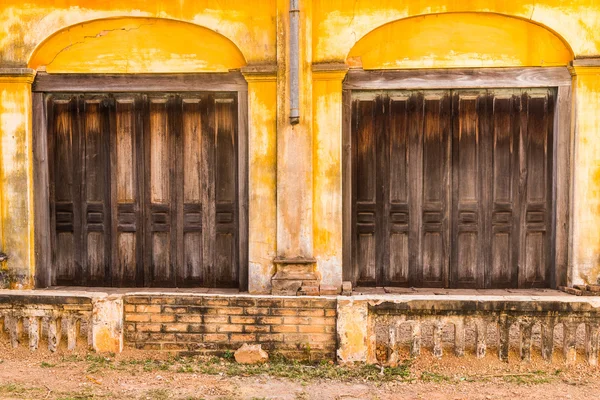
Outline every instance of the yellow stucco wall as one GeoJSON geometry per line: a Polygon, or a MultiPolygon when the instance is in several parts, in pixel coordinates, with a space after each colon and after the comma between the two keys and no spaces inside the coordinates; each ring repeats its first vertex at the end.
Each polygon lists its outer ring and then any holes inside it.
{"type": "MultiPolygon", "coordinates": [[[[238,0],[171,1],[167,0],[41,0],[25,4],[15,0],[5,0],[0,7],[0,68],[2,97],[0,107],[0,235],[1,249],[11,255],[10,270],[31,275],[17,281],[30,285],[33,268],[32,180],[31,163],[31,104],[29,84],[1,70],[17,67],[45,68],[49,72],[109,72],[132,73],[174,72],[219,72],[249,66],[277,64],[276,72],[265,78],[247,74],[248,86],[249,165],[250,289],[256,292],[268,292],[274,257],[314,257],[323,283],[337,285],[341,282],[342,258],[342,113],[342,82],[344,68],[331,72],[312,72],[315,63],[339,63],[368,69],[567,65],[572,59],[600,56],[600,4],[593,0],[464,0],[412,0],[300,1],[301,14],[300,59],[300,125],[289,125],[288,0],[251,2],[238,0]]],[[[576,68],[575,112],[576,154],[574,169],[573,280],[596,280],[600,266],[600,235],[594,228],[600,225],[600,181],[597,170],[600,163],[599,117],[600,75],[593,69],[576,68]]]]}
{"type": "MultiPolygon", "coordinates": [[[[248,63],[253,63],[269,61],[274,63],[276,55],[275,16],[276,9],[275,0],[247,1],[229,1],[209,0],[187,1],[155,0],[120,0],[116,1],[96,0],[41,0],[24,3],[17,0],[5,0],[0,7],[0,24],[4,28],[0,33],[0,66],[25,66],[38,45],[52,34],[71,26],[98,19],[120,17],[143,17],[182,21],[206,28],[222,35],[232,41],[240,50],[248,63]]],[[[186,45],[192,49],[196,45],[192,37],[172,45],[177,46],[186,45]]],[[[100,35],[101,39],[110,39],[111,35],[102,36],[105,26],[90,36],[100,35]]]]}
{"type": "Polygon", "coordinates": [[[575,109],[574,121],[576,128],[575,146],[573,216],[573,265],[572,278],[574,284],[589,283],[596,284],[600,276],[600,211],[600,67],[575,67],[574,71],[575,109]]]}
{"type": "Polygon", "coordinates": [[[31,119],[31,88],[32,76],[8,77],[0,77],[0,239],[0,250],[5,252],[9,257],[8,261],[0,265],[0,287],[22,288],[31,286],[33,282],[34,251],[33,240],[32,154],[31,119]]]}
{"type": "Polygon", "coordinates": [[[314,39],[313,44],[314,62],[344,60],[352,48],[361,38],[371,31],[387,23],[406,18],[429,14],[471,12],[493,13],[525,19],[546,27],[555,32],[569,44],[576,56],[595,56],[600,54],[600,36],[596,35],[600,28],[600,7],[596,0],[575,0],[571,1],[557,0],[517,0],[513,1],[495,0],[463,0],[459,1],[439,0],[358,0],[351,2],[340,0],[314,1],[313,22],[314,39]]]}

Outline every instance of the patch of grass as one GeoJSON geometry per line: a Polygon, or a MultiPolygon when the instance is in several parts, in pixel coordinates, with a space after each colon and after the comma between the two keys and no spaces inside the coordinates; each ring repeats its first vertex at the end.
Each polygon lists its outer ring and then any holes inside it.
{"type": "Polygon", "coordinates": [[[230,350],[226,350],[223,354],[223,358],[230,361],[234,360],[234,352],[230,350]]]}
{"type": "Polygon", "coordinates": [[[453,380],[453,379],[445,375],[433,372],[425,371],[423,371],[421,375],[421,380],[425,382],[431,382],[436,383],[449,382],[453,380]]]}
{"type": "Polygon", "coordinates": [[[512,383],[521,385],[536,384],[542,384],[551,382],[552,379],[543,371],[538,370],[530,373],[518,374],[508,374],[503,376],[503,380],[508,383],[512,383]]]}
{"type": "Polygon", "coordinates": [[[43,368],[51,368],[56,366],[56,364],[52,364],[44,361],[42,361],[40,365],[43,368]]]}
{"type": "Polygon", "coordinates": [[[85,359],[88,364],[87,372],[94,373],[106,368],[111,368],[113,365],[113,359],[111,358],[93,354],[88,354],[85,359]]]}
{"type": "Polygon", "coordinates": [[[403,380],[408,378],[410,373],[408,361],[396,367],[382,367],[371,365],[349,366],[339,366],[326,362],[316,363],[303,363],[296,361],[273,361],[264,364],[246,365],[224,360],[216,362],[213,358],[206,362],[198,361],[197,368],[193,371],[205,374],[222,374],[230,376],[245,376],[266,375],[303,381],[314,379],[329,379],[347,381],[351,380],[376,381],[382,381],[403,380]]]}
{"type": "Polygon", "coordinates": [[[171,399],[172,397],[171,393],[166,389],[154,389],[149,391],[148,391],[145,398],[153,400],[164,400],[171,399]]]}
{"type": "Polygon", "coordinates": [[[9,393],[13,395],[22,394],[30,392],[38,391],[42,391],[44,389],[34,387],[30,387],[15,383],[7,383],[5,384],[0,384],[0,393],[9,393]]]}

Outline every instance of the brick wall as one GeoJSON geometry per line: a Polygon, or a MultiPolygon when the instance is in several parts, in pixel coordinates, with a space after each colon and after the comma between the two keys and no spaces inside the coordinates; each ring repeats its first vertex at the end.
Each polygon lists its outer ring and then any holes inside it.
{"type": "Polygon", "coordinates": [[[127,346],[149,350],[166,350],[212,354],[219,354],[226,350],[237,350],[243,343],[254,344],[258,343],[271,354],[279,353],[291,358],[303,359],[310,358],[315,360],[335,357],[336,343],[336,300],[324,298],[281,298],[246,296],[229,296],[225,297],[204,295],[188,296],[172,296],[168,295],[152,296],[133,295],[124,297],[125,341],[127,346]]]}

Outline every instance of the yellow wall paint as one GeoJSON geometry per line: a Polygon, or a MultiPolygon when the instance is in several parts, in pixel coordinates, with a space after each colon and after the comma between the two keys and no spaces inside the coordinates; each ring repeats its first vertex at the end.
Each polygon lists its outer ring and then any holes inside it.
{"type": "MultiPolygon", "coordinates": [[[[3,28],[0,32],[0,66],[25,66],[34,50],[41,42],[53,34],[67,27],[98,19],[121,17],[149,17],[183,21],[205,27],[230,39],[241,51],[247,63],[274,62],[276,57],[276,35],[275,30],[276,0],[247,1],[231,0],[184,0],[178,1],[162,0],[38,0],[24,4],[18,0],[3,0],[0,6],[0,24],[3,28]]],[[[177,40],[184,45],[197,46],[192,40],[177,40]]]]}
{"type": "Polygon", "coordinates": [[[8,270],[0,270],[0,287],[8,285],[13,288],[30,287],[33,283],[34,262],[33,231],[32,163],[31,122],[31,77],[20,77],[14,80],[0,77],[0,166],[1,173],[0,178],[0,214],[2,234],[0,236],[2,240],[0,247],[9,257],[5,266],[8,270]]]}
{"type": "Polygon", "coordinates": [[[41,43],[32,55],[28,67],[35,69],[43,65],[48,73],[131,73],[226,72],[232,69],[238,69],[246,64],[244,57],[238,48],[227,38],[209,29],[193,24],[163,19],[147,18],[116,18],[97,20],[80,24],[62,30],[41,43]]]}
{"type": "Polygon", "coordinates": [[[341,222],[342,218],[342,172],[341,168],[342,156],[342,81],[345,75],[345,71],[332,71],[330,72],[313,72],[313,182],[314,190],[313,207],[314,251],[317,262],[317,268],[322,277],[322,284],[327,285],[340,286],[342,282],[342,264],[343,258],[341,222]]]}
{"type": "Polygon", "coordinates": [[[541,66],[566,66],[573,58],[572,52],[562,40],[547,29],[521,19],[507,17],[494,14],[472,13],[449,13],[410,18],[389,23],[370,32],[357,42],[349,53],[348,63],[361,65],[365,69],[439,68],[463,67],[541,66]]]}
{"type": "MultiPolygon", "coordinates": [[[[313,62],[343,62],[349,57],[360,57],[365,68],[549,65],[565,64],[573,57],[600,55],[600,5],[597,0],[353,0],[301,1],[300,125],[293,127],[288,122],[289,91],[287,42],[288,0],[243,1],[239,0],[41,0],[25,4],[16,0],[4,0],[0,6],[0,68],[48,65],[48,72],[213,72],[248,65],[277,63],[277,73],[265,80],[248,76],[249,128],[249,220],[250,290],[257,292],[268,292],[275,255],[314,257],[325,284],[338,283],[341,278],[342,233],[341,132],[342,113],[341,77],[329,79],[311,70],[313,62]]],[[[31,102],[29,85],[17,80],[0,86],[2,95],[0,107],[0,210],[2,247],[9,252],[11,271],[24,275],[33,267],[31,159],[31,102]]],[[[600,119],[600,78],[589,70],[576,81],[577,155],[575,159],[574,260],[574,279],[595,280],[600,273],[600,238],[595,228],[600,222],[600,119]]]]}
{"type": "Polygon", "coordinates": [[[276,142],[276,118],[277,88],[275,74],[254,76],[247,75],[248,85],[249,139],[249,292],[254,293],[270,293],[271,285],[271,278],[275,272],[273,261],[276,256],[276,175],[277,165],[276,142]]]}
{"type": "MultiPolygon", "coordinates": [[[[594,56],[600,54],[600,36],[596,34],[600,29],[600,9],[597,0],[517,0],[513,1],[497,0],[463,0],[459,1],[439,0],[358,0],[350,2],[342,0],[314,1],[313,22],[313,56],[315,62],[338,61],[344,60],[356,42],[373,30],[387,23],[405,18],[438,13],[471,12],[494,13],[530,20],[534,23],[545,26],[555,32],[569,44],[576,56],[594,56]]],[[[393,42],[405,36],[411,36],[415,32],[404,32],[401,36],[393,38],[393,42]]]]}
{"type": "Polygon", "coordinates": [[[574,284],[589,283],[596,284],[600,275],[600,221],[600,67],[593,68],[575,67],[575,92],[576,104],[574,117],[577,129],[575,148],[573,215],[573,270],[571,275],[574,284]]]}

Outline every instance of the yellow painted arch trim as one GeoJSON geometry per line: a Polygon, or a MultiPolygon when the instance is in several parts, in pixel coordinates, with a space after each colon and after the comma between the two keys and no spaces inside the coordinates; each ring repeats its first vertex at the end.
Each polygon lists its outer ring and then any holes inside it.
{"type": "Polygon", "coordinates": [[[367,34],[356,43],[348,54],[347,62],[351,65],[361,66],[365,69],[446,68],[459,67],[507,67],[530,66],[566,66],[574,58],[572,50],[566,42],[555,33],[547,28],[523,19],[492,13],[443,13],[407,18],[388,23],[377,28],[367,34]]]}
{"type": "Polygon", "coordinates": [[[45,66],[48,73],[168,73],[225,72],[246,65],[245,58],[237,46],[229,39],[213,30],[190,23],[166,19],[149,18],[124,17],[94,20],[68,27],[55,33],[39,44],[30,58],[28,66],[35,69],[45,66]]]}

